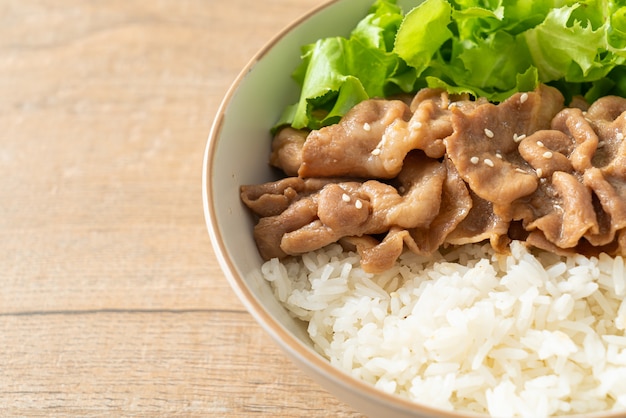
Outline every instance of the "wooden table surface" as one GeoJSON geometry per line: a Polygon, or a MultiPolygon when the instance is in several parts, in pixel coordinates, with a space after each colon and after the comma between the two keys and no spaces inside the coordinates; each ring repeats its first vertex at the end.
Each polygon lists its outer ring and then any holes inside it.
{"type": "Polygon", "coordinates": [[[256,51],[294,19],[324,0],[54,0],[3,0],[0,5],[0,416],[203,416],[357,417],[355,412],[322,389],[292,364],[245,310],[225,280],[212,251],[203,216],[201,196],[202,157],[212,120],[229,85],[256,51]]]}

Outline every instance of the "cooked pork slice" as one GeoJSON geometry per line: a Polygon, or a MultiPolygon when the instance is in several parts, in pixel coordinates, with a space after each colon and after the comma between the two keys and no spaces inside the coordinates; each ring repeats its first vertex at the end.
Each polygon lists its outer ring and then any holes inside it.
{"type": "Polygon", "coordinates": [[[458,97],[455,99],[451,98],[445,90],[425,88],[419,91],[415,96],[410,107],[414,113],[411,119],[407,125],[407,138],[405,142],[409,145],[411,149],[419,149],[424,151],[429,157],[436,158],[441,158],[445,153],[445,145],[443,140],[454,132],[451,120],[451,116],[450,107],[455,106],[466,108],[473,107],[484,101],[475,102],[469,101],[467,97],[458,97]]]}
{"type": "MultiPolygon", "coordinates": [[[[387,213],[386,218],[386,224],[407,228],[424,227],[429,225],[439,212],[442,198],[442,188],[447,175],[445,165],[436,160],[430,159],[421,153],[413,151],[406,156],[403,167],[397,178],[399,195],[395,202],[388,201],[378,207],[384,207],[387,213]]],[[[372,202],[376,202],[377,196],[373,194],[371,198],[372,202]]]]}
{"type": "Polygon", "coordinates": [[[622,229],[626,228],[626,184],[623,179],[611,178],[606,179],[600,169],[594,167],[585,171],[584,176],[584,184],[592,190],[596,197],[598,203],[594,206],[600,229],[598,233],[585,235],[587,239],[593,246],[599,246],[606,245],[614,240],[616,232],[622,229]]]}
{"type": "Polygon", "coordinates": [[[445,146],[443,140],[453,132],[449,107],[454,104],[465,109],[477,106],[477,102],[466,100],[452,102],[447,93],[441,90],[425,88],[418,93],[412,102],[411,107],[414,112],[409,120],[397,119],[386,128],[379,142],[371,153],[376,157],[383,168],[386,177],[390,177],[400,172],[406,157],[411,151],[422,150],[426,156],[439,159],[445,154],[445,146]]]}
{"type": "Polygon", "coordinates": [[[287,176],[297,176],[298,171],[302,163],[302,148],[309,131],[301,130],[297,130],[290,127],[284,127],[275,136],[272,142],[272,151],[270,157],[270,164],[275,167],[282,169],[287,176]]]}
{"type": "MultiPolygon", "coordinates": [[[[393,178],[401,171],[406,155],[413,150],[422,150],[430,158],[441,158],[445,152],[445,146],[443,140],[453,132],[450,107],[466,110],[487,102],[484,100],[470,101],[463,97],[452,100],[444,90],[426,88],[420,91],[411,103],[414,113],[400,100],[368,100],[357,105],[343,117],[339,123],[310,133],[302,148],[302,163],[298,173],[301,177],[314,176],[332,176],[337,175],[376,178],[393,178]]],[[[277,138],[277,144],[283,144],[284,138],[277,138]]]]}
{"type": "Polygon", "coordinates": [[[521,164],[517,155],[517,138],[530,132],[529,116],[511,119],[511,114],[537,114],[534,107],[540,104],[539,93],[527,93],[528,97],[522,104],[519,94],[498,105],[487,103],[479,106],[467,113],[453,108],[453,119],[454,133],[444,140],[447,153],[461,176],[478,196],[499,206],[506,206],[516,199],[530,194],[537,188],[538,178],[521,164]]]}
{"type": "Polygon", "coordinates": [[[385,271],[392,267],[404,250],[404,243],[408,236],[407,230],[393,226],[386,235],[384,239],[380,242],[371,236],[351,237],[345,237],[339,241],[343,246],[358,252],[361,258],[361,265],[364,270],[371,273],[380,273],[385,271]]]}
{"type": "Polygon", "coordinates": [[[551,189],[548,193],[544,193],[545,198],[537,201],[544,206],[534,208],[537,212],[545,214],[526,224],[527,230],[531,231],[535,229],[541,230],[547,239],[558,247],[565,249],[577,246],[581,238],[588,233],[596,234],[600,232],[592,201],[591,190],[580,182],[576,177],[571,174],[563,172],[556,172],[552,175],[551,184],[551,189]]]}
{"type": "Polygon", "coordinates": [[[446,238],[445,242],[455,245],[481,242],[485,240],[489,240],[493,248],[498,251],[504,251],[509,242],[508,235],[509,221],[500,217],[494,213],[492,203],[482,198],[471,192],[472,205],[468,214],[446,238]]]}
{"type": "Polygon", "coordinates": [[[626,98],[609,96],[600,99],[594,102],[587,113],[586,117],[593,126],[598,135],[599,139],[598,149],[595,154],[592,162],[594,166],[602,169],[606,174],[626,180],[626,98]]]}
{"type": "Polygon", "coordinates": [[[592,189],[599,203],[596,207],[596,211],[601,222],[601,233],[586,237],[594,245],[604,245],[611,241],[619,231],[626,228],[626,98],[608,96],[598,100],[591,105],[585,117],[593,127],[598,136],[598,147],[590,162],[595,166],[584,171],[584,183],[592,189]]]}
{"type": "MultiPolygon", "coordinates": [[[[602,148],[602,152],[598,152],[595,154],[601,154],[600,158],[605,159],[607,163],[603,166],[601,166],[601,169],[605,175],[621,179],[622,182],[626,182],[626,140],[622,140],[619,142],[613,138],[612,140],[603,140],[603,142],[607,144],[602,148]]],[[[625,123],[623,124],[624,128],[622,135],[626,135],[626,116],[624,119],[625,123]]],[[[621,138],[621,134],[616,136],[621,138]]],[[[594,158],[594,164],[596,162],[594,158]]]]}
{"type": "Polygon", "coordinates": [[[573,140],[573,147],[569,157],[573,168],[578,171],[582,172],[593,165],[591,161],[598,146],[598,137],[593,127],[580,109],[574,108],[567,108],[558,113],[552,121],[552,129],[563,132],[573,140]]]}
{"type": "Polygon", "coordinates": [[[311,197],[306,197],[294,202],[285,210],[278,215],[264,217],[260,218],[253,231],[254,238],[262,258],[266,260],[273,258],[284,258],[287,254],[281,247],[281,243],[285,234],[294,230],[299,230],[317,219],[317,202],[315,196],[311,197]]]}
{"type": "Polygon", "coordinates": [[[283,212],[294,202],[305,196],[307,196],[318,191],[326,184],[341,181],[341,179],[303,179],[295,177],[289,177],[277,181],[254,185],[245,185],[241,187],[240,192],[241,198],[244,204],[256,214],[260,217],[274,216],[283,212]]]}
{"type": "Polygon", "coordinates": [[[375,151],[384,138],[385,131],[399,121],[409,121],[411,114],[409,108],[405,103],[399,100],[383,100],[371,99],[359,103],[344,116],[339,123],[313,131],[308,135],[302,150],[302,163],[298,171],[299,177],[321,177],[346,176],[376,178],[393,178],[400,170],[389,172],[375,151]]]}
{"type": "Polygon", "coordinates": [[[448,236],[468,215],[472,207],[473,202],[468,189],[464,181],[462,180],[453,164],[447,158],[443,161],[446,169],[446,178],[442,190],[442,199],[439,212],[429,225],[425,227],[417,227],[409,229],[410,239],[405,238],[406,245],[414,252],[423,255],[429,255],[435,252],[446,240],[448,236]]]}
{"type": "Polygon", "coordinates": [[[573,169],[572,164],[569,158],[575,148],[575,142],[566,134],[558,130],[551,129],[537,131],[524,139],[520,142],[518,150],[521,156],[535,171],[538,177],[543,178],[550,178],[554,172],[558,171],[571,172],[573,169]]]}
{"type": "Polygon", "coordinates": [[[595,101],[587,110],[587,117],[591,120],[601,120],[611,122],[619,118],[626,110],[626,98],[617,96],[605,96],[595,101]]]}
{"type": "Polygon", "coordinates": [[[541,230],[535,230],[530,232],[526,238],[525,242],[528,247],[533,247],[553,253],[562,256],[572,256],[576,254],[577,250],[576,248],[568,248],[564,249],[559,247],[552,242],[547,239],[541,230]]]}

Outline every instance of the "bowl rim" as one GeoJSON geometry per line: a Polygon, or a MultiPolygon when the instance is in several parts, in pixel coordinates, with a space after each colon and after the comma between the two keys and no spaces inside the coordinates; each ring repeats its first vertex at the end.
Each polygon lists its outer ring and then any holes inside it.
{"type": "MultiPolygon", "coordinates": [[[[203,155],[202,174],[202,197],[205,222],[216,258],[227,281],[248,312],[281,349],[286,351],[297,360],[316,368],[317,373],[349,390],[358,392],[362,396],[381,401],[388,407],[411,414],[426,414],[440,418],[484,418],[488,415],[474,413],[467,411],[445,410],[382,391],[370,384],[361,380],[334,366],[325,358],[292,334],[262,306],[239,274],[223,242],[222,233],[217,221],[214,198],[209,192],[212,162],[222,129],[225,113],[239,87],[258,62],[264,58],[278,42],[301,24],[320,12],[338,3],[351,0],[326,0],[323,4],[317,5],[282,28],[253,55],[229,86],[218,108],[211,126],[203,155]]],[[[566,415],[565,418],[624,418],[624,412],[605,411],[582,415],[566,415]]],[[[329,392],[331,396],[335,397],[334,393],[329,392]]]]}

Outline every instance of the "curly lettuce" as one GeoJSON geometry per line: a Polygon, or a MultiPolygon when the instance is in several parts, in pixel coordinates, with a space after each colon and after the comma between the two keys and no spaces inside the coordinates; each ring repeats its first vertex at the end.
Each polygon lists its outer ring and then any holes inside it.
{"type": "Polygon", "coordinates": [[[400,93],[413,93],[424,87],[444,88],[451,93],[464,93],[498,102],[517,92],[533,90],[539,83],[550,84],[560,89],[567,99],[580,94],[590,101],[610,93],[626,97],[626,0],[588,0],[584,1],[550,0],[426,0],[422,2],[415,0],[407,13],[393,0],[376,0],[367,14],[347,37],[324,38],[302,48],[302,61],[292,76],[302,89],[299,101],[286,109],[276,127],[290,125],[297,129],[315,129],[335,123],[352,107],[361,101],[375,97],[388,97],[400,93]]]}

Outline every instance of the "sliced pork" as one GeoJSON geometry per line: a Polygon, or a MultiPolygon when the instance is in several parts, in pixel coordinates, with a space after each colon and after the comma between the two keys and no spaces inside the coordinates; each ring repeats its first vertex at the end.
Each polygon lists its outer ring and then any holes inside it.
{"type": "Polygon", "coordinates": [[[577,98],[575,104],[565,108],[562,96],[556,89],[542,85],[536,91],[516,94],[499,104],[448,94],[438,89],[423,89],[409,102],[398,100],[368,100],[357,105],[337,124],[309,132],[285,128],[273,140],[270,163],[283,170],[288,177],[274,182],[241,187],[242,200],[258,218],[254,234],[261,256],[266,259],[301,254],[337,242],[360,253],[364,270],[378,272],[390,268],[405,249],[424,255],[430,255],[441,248],[485,241],[498,251],[505,252],[511,240],[525,240],[527,245],[561,254],[606,252],[626,256],[626,98],[606,97],[589,104],[577,98]]]}
{"type": "Polygon", "coordinates": [[[358,104],[345,115],[339,123],[309,133],[302,149],[302,162],[298,170],[298,176],[306,177],[352,176],[370,178],[392,178],[396,176],[402,167],[402,157],[395,167],[385,167],[375,150],[380,148],[384,142],[385,134],[388,130],[393,130],[395,125],[409,120],[411,113],[409,107],[401,100],[367,100],[358,104]]]}

